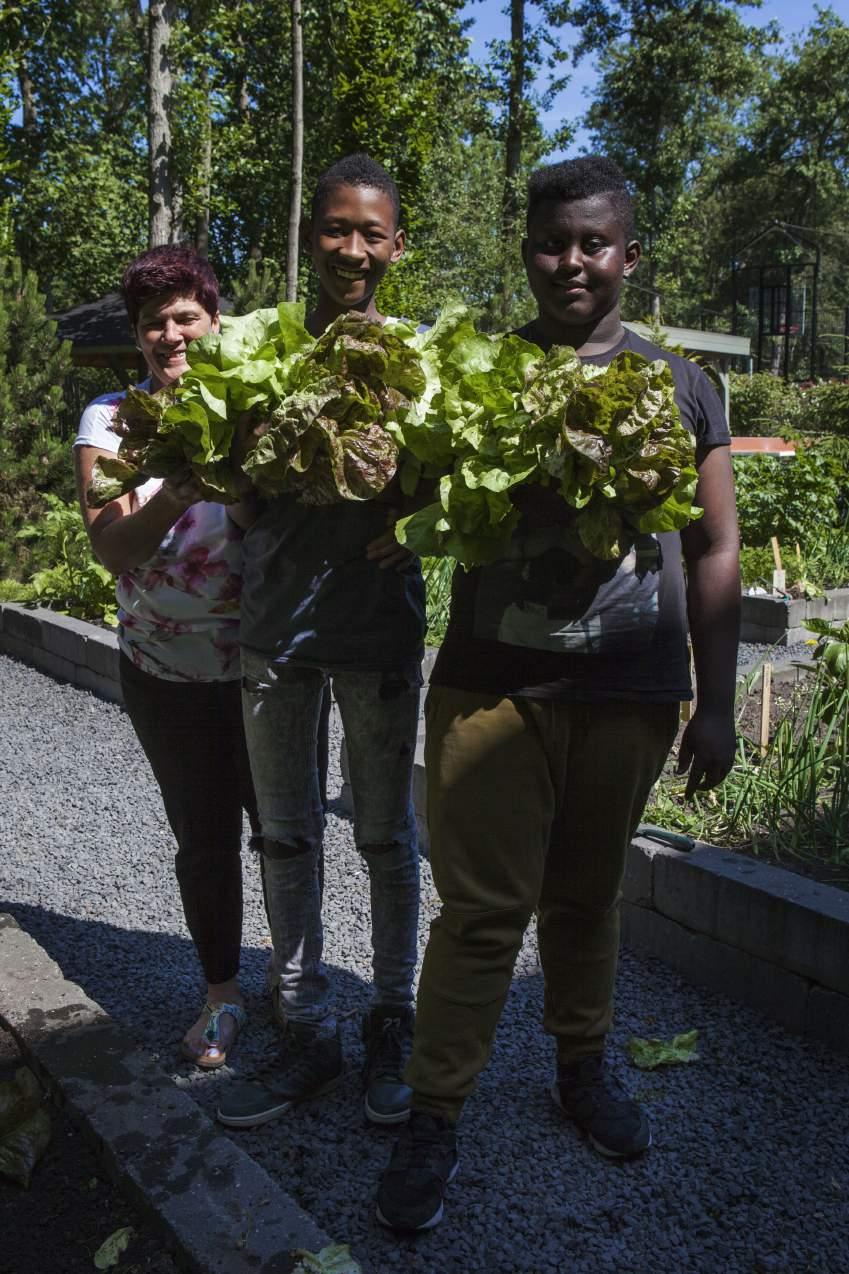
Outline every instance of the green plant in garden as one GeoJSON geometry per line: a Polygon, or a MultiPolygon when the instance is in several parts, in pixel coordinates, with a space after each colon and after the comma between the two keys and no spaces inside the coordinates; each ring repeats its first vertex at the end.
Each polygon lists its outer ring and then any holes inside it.
{"type": "Polygon", "coordinates": [[[800,390],[799,429],[820,434],[834,434],[849,438],[849,382],[842,380],[816,382],[800,390]]]}
{"type": "Polygon", "coordinates": [[[733,434],[739,436],[769,436],[784,437],[787,431],[802,427],[801,414],[801,400],[798,388],[767,372],[760,372],[750,375],[731,372],[730,377],[730,425],[733,434]]]}
{"type": "Polygon", "coordinates": [[[34,599],[45,605],[79,618],[114,623],[117,615],[113,577],[93,556],[82,516],[75,504],[66,504],[58,497],[48,493],[43,497],[48,511],[35,523],[26,524],[18,533],[19,538],[30,543],[38,561],[43,563],[29,581],[34,599]]]}
{"type": "Polygon", "coordinates": [[[736,762],[723,784],[713,792],[696,796],[689,807],[684,801],[684,781],[665,777],[657,786],[646,812],[645,819],[712,843],[804,859],[818,859],[836,867],[849,863],[849,688],[843,679],[846,663],[838,676],[823,666],[806,695],[797,694],[775,728],[764,754],[755,740],[739,735],[736,762]]]}
{"type": "Polygon", "coordinates": [[[839,525],[847,479],[845,466],[831,448],[798,442],[794,460],[765,455],[733,457],[733,463],[741,541],[746,547],[759,547],[769,544],[771,537],[776,536],[782,545],[789,546],[806,540],[812,528],[829,528],[839,525]]]}
{"type": "Polygon", "coordinates": [[[30,556],[26,540],[16,539],[16,532],[39,512],[42,493],[50,490],[68,499],[74,493],[70,448],[59,440],[53,431],[63,405],[62,383],[71,366],[69,345],[56,340],[56,324],[46,318],[45,301],[33,272],[23,271],[17,258],[0,258],[0,470],[3,480],[0,490],[0,575],[25,576],[30,556]]]}
{"type": "Polygon", "coordinates": [[[439,645],[443,641],[448,623],[451,593],[451,584],[456,563],[451,557],[426,557],[421,560],[426,589],[426,611],[427,621],[426,642],[430,645],[439,645]]]}
{"type": "MultiPolygon", "coordinates": [[[[845,520],[841,526],[823,528],[816,524],[810,525],[805,529],[803,541],[781,544],[787,589],[795,596],[815,597],[830,589],[846,587],[849,583],[849,526],[845,520]]],[[[743,546],[740,555],[741,577],[744,588],[755,585],[771,590],[774,560],[771,548],[743,546]]]]}
{"type": "Polygon", "coordinates": [[[840,625],[822,620],[812,619],[806,621],[806,627],[820,636],[813,653],[815,659],[819,661],[824,674],[836,688],[849,690],[849,620],[840,625]]]}

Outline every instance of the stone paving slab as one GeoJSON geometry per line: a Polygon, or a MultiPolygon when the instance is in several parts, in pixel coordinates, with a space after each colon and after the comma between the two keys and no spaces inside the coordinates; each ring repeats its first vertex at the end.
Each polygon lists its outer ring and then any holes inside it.
{"type": "Polygon", "coordinates": [[[259,1165],[219,1131],[188,1094],[181,1092],[137,1045],[129,1032],[117,1024],[75,984],[65,980],[59,967],[9,916],[0,915],[0,1023],[14,1035],[31,1066],[88,1136],[108,1173],[141,1205],[174,1248],[182,1267],[197,1274],[289,1274],[295,1267],[297,1249],[318,1252],[332,1241],[259,1165]]]}

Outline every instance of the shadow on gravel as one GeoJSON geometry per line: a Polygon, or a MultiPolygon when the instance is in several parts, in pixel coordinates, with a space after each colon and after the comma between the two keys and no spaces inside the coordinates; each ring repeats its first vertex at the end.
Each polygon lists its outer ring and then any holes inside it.
{"type": "MultiPolygon", "coordinates": [[[[172,1041],[176,1044],[202,1005],[204,986],[194,946],[188,937],[151,930],[127,929],[98,920],[73,917],[36,905],[0,900],[0,911],[9,913],[58,965],[66,978],[76,983],[114,1019],[132,1029],[142,1044],[163,1047],[172,1041]]],[[[242,946],[240,978],[256,1027],[271,1027],[266,988],[266,972],[270,949],[266,946],[242,946]]],[[[328,964],[336,1010],[343,1019],[356,1016],[369,1004],[370,987],[352,971],[328,964]]],[[[259,1039],[241,1052],[254,1053],[263,1039],[259,1039]]]]}

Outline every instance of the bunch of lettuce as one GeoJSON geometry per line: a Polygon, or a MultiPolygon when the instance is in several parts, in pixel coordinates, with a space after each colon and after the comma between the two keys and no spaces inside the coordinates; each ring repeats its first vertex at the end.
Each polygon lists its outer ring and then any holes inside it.
{"type": "Polygon", "coordinates": [[[299,362],[292,378],[293,390],[270,412],[262,435],[243,466],[260,493],[268,498],[289,491],[303,504],[322,505],[345,500],[369,500],[379,494],[395,474],[398,463],[398,444],[389,429],[425,391],[427,382],[417,351],[411,342],[414,332],[405,324],[379,323],[353,313],[339,316],[299,362]]]}
{"type": "Polygon", "coordinates": [[[97,508],[134,489],[150,478],[169,478],[192,471],[208,500],[229,503],[238,499],[235,471],[229,458],[237,420],[245,411],[270,412],[290,391],[298,364],[314,342],[304,326],[304,306],[284,302],[276,308],[261,309],[243,316],[221,318],[221,330],[193,342],[186,351],[189,368],[177,385],[156,394],[130,388],[117,413],[122,440],[118,457],[98,457],[86,495],[89,506],[97,508]]]}
{"type": "Polygon", "coordinates": [[[401,486],[412,494],[422,479],[436,479],[436,500],[396,525],[397,539],[422,556],[450,555],[468,567],[503,557],[521,516],[510,495],[515,487],[529,482],[555,488],[572,509],[573,527],[588,551],[602,559],[623,557],[638,533],[679,529],[701,513],[691,505],[697,480],[694,439],[680,422],[670,369],[663,360],[651,362],[628,350],[616,356],[607,367],[584,366],[569,347],[555,347],[547,353],[516,336],[490,338],[476,332],[465,309],[458,304],[448,307],[426,335],[414,337],[428,381],[428,391],[404,413],[392,430],[405,450],[401,486]]]}

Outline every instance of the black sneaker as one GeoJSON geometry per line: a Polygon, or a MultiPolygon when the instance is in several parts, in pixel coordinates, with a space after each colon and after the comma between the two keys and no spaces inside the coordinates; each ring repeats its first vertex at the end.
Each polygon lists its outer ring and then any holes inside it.
{"type": "Polygon", "coordinates": [[[402,1129],[388,1166],[383,1175],[378,1192],[376,1215],[382,1224],[396,1231],[413,1232],[433,1228],[442,1220],[445,1188],[456,1176],[458,1164],[456,1132],[447,1119],[424,1112],[412,1111],[407,1126],[402,1129]]]}
{"type": "Polygon", "coordinates": [[[289,1022],[283,1041],[280,1064],[274,1069],[271,1084],[245,1084],[236,1086],[224,1096],[216,1112],[217,1119],[228,1127],[249,1128],[261,1125],[288,1111],[295,1103],[327,1093],[337,1086],[344,1074],[339,1030],[329,1036],[321,1034],[321,1028],[298,1022],[289,1022]]]}
{"type": "Polygon", "coordinates": [[[395,1124],[405,1122],[409,1117],[412,1090],[400,1079],[410,1052],[415,1018],[412,1007],[396,1008],[377,1005],[365,1017],[361,1028],[366,1054],[363,1069],[363,1081],[365,1089],[364,1107],[367,1120],[379,1124],[395,1124]]]}
{"type": "Polygon", "coordinates": [[[639,1104],[630,1097],[622,1085],[605,1067],[602,1054],[582,1057],[574,1063],[557,1065],[557,1078],[551,1090],[554,1101],[578,1126],[587,1136],[591,1144],[603,1155],[613,1158],[629,1158],[641,1154],[650,1147],[652,1138],[648,1119],[639,1104]]]}

